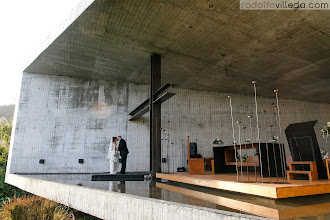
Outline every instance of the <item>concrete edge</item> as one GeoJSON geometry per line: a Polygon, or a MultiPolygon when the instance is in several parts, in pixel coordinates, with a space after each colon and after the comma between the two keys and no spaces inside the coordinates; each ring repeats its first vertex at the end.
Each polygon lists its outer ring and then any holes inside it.
{"type": "Polygon", "coordinates": [[[102,219],[165,219],[178,219],[175,217],[180,217],[180,219],[203,219],[207,220],[216,219],[245,219],[266,219],[260,217],[225,211],[202,207],[149,198],[97,189],[54,182],[22,176],[14,174],[6,174],[6,182],[28,192],[60,203],[102,219]],[[126,213],[122,211],[126,209],[126,213]]]}

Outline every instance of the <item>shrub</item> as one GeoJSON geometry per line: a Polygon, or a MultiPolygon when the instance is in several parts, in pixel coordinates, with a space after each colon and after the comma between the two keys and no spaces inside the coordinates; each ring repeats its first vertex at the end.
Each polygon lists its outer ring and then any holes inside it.
{"type": "Polygon", "coordinates": [[[5,178],[8,155],[8,154],[10,143],[11,132],[12,126],[12,121],[11,119],[10,124],[7,122],[3,122],[2,117],[0,120],[1,125],[0,132],[1,141],[0,139],[0,202],[2,202],[9,198],[14,198],[16,195],[16,197],[27,194],[23,191],[15,187],[8,184],[4,183],[5,178]]]}
{"type": "Polygon", "coordinates": [[[40,197],[34,196],[30,197],[24,196],[23,197],[11,199],[4,203],[0,210],[0,219],[7,220],[68,220],[73,218],[73,214],[68,212],[70,211],[64,206],[49,200],[40,197]]]}

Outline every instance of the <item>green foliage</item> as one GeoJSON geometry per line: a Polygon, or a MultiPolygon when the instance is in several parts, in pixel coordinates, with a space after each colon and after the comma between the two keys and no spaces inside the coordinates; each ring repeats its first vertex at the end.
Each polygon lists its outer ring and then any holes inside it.
{"type": "Polygon", "coordinates": [[[218,136],[217,138],[212,141],[212,144],[219,145],[223,145],[223,141],[221,139],[220,140],[218,136]]]}
{"type": "Polygon", "coordinates": [[[1,117],[0,120],[0,128],[3,126],[8,124],[8,122],[6,118],[5,117],[1,117]]]}
{"type": "Polygon", "coordinates": [[[0,143],[0,202],[2,202],[8,199],[9,198],[14,198],[15,196],[19,196],[24,195],[27,193],[15,187],[5,183],[6,166],[7,166],[8,153],[10,144],[11,131],[12,127],[12,120],[9,125],[9,123],[5,123],[1,128],[0,133],[1,139],[5,141],[0,143]]]}
{"type": "Polygon", "coordinates": [[[4,140],[5,140],[7,146],[9,147],[10,145],[10,141],[12,129],[12,120],[11,118],[10,123],[5,124],[1,126],[0,135],[1,139],[4,140]]]}
{"type": "Polygon", "coordinates": [[[24,196],[23,197],[11,199],[5,202],[2,207],[0,211],[0,215],[1,219],[8,220],[34,220],[38,219],[43,220],[65,220],[74,219],[72,213],[69,213],[69,209],[64,206],[49,200],[40,197],[34,196],[30,197],[24,196]]]}
{"type": "MultiPolygon", "coordinates": [[[[5,117],[1,117],[3,118],[0,118],[0,133],[1,131],[2,126],[4,126],[8,124],[9,124],[6,118],[5,117]]],[[[3,141],[0,136],[0,146],[5,146],[6,143],[4,139],[3,141]]]]}

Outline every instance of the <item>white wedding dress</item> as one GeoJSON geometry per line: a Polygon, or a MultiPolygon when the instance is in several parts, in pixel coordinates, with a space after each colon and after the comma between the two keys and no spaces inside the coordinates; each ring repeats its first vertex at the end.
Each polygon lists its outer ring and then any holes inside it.
{"type": "Polygon", "coordinates": [[[116,144],[114,143],[110,143],[109,148],[107,159],[108,157],[110,164],[110,174],[116,174],[118,171],[119,158],[118,151],[117,152],[116,148],[118,149],[116,144]]]}

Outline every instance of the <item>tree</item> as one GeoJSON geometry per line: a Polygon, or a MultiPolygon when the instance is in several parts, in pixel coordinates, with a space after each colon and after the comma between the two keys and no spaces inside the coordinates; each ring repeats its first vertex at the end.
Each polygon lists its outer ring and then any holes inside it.
{"type": "MultiPolygon", "coordinates": [[[[10,145],[10,141],[12,129],[12,120],[11,118],[10,123],[7,122],[6,124],[4,121],[4,125],[1,126],[0,135],[0,136],[3,141],[4,139],[8,148],[10,145]]],[[[1,119],[3,119],[2,117],[1,119]]]]}
{"type": "Polygon", "coordinates": [[[5,117],[1,117],[0,120],[0,128],[5,125],[9,123],[8,122],[6,118],[5,117]]]}
{"type": "MultiPolygon", "coordinates": [[[[0,120],[0,133],[1,131],[2,126],[9,124],[8,123],[7,119],[5,117],[1,117],[0,120]]],[[[0,136],[0,146],[5,146],[6,142],[5,144],[5,140],[2,140],[0,136]]]]}
{"type": "Polygon", "coordinates": [[[12,121],[11,119],[10,123],[5,123],[1,126],[0,135],[0,136],[3,141],[4,142],[0,142],[0,200],[1,202],[7,199],[7,198],[11,198],[25,194],[25,192],[15,187],[8,184],[4,183],[6,171],[7,162],[9,149],[10,145],[10,141],[12,128],[12,121]]]}

